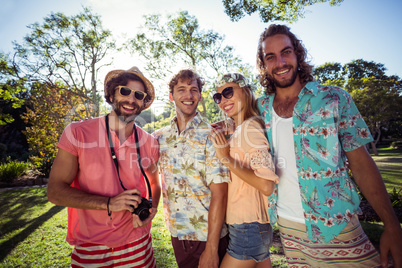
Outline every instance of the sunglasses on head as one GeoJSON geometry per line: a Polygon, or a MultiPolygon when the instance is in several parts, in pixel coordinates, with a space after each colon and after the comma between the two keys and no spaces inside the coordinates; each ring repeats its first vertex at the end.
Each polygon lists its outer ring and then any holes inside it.
{"type": "Polygon", "coordinates": [[[213,96],[214,101],[218,104],[220,104],[222,99],[222,96],[228,99],[232,98],[233,96],[234,90],[233,92],[233,87],[227,87],[221,92],[223,93],[215,93],[213,96]]]}
{"type": "Polygon", "coordinates": [[[147,93],[137,90],[133,90],[125,86],[119,86],[119,91],[122,96],[128,96],[132,93],[130,92],[134,92],[134,97],[138,100],[144,100],[144,99],[147,95],[147,93]]]}

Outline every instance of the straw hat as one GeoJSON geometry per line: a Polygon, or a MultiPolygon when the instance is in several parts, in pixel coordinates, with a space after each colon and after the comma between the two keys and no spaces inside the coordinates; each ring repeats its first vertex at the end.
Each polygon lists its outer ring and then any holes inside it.
{"type": "Polygon", "coordinates": [[[145,109],[149,108],[153,102],[155,97],[155,93],[154,88],[151,82],[146,78],[144,76],[140,70],[139,71],[138,67],[135,66],[127,70],[115,70],[111,71],[106,75],[104,85],[104,92],[106,97],[107,90],[106,86],[108,82],[112,79],[117,77],[124,73],[131,73],[137,75],[144,83],[146,87],[146,91],[147,95],[151,96],[151,99],[146,102],[144,108],[145,109]]]}

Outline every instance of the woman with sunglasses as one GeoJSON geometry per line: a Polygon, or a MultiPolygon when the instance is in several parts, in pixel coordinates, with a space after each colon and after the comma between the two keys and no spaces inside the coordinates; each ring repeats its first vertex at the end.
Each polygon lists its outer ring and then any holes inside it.
{"type": "Polygon", "coordinates": [[[272,243],[272,229],[269,222],[268,207],[268,196],[273,193],[275,185],[278,181],[278,177],[274,171],[274,166],[269,150],[269,145],[264,133],[264,125],[258,113],[256,102],[251,86],[243,75],[236,73],[230,73],[217,78],[217,93],[212,96],[223,112],[235,122],[235,131],[228,141],[222,130],[219,126],[211,132],[217,156],[231,171],[231,181],[228,186],[228,197],[226,217],[226,222],[229,227],[229,247],[220,267],[271,267],[269,248],[272,243]]]}

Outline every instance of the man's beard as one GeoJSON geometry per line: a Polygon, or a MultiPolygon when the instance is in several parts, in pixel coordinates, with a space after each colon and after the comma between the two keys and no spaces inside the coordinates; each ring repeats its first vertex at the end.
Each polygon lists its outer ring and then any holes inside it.
{"type": "MultiPolygon", "coordinates": [[[[291,86],[295,83],[298,73],[297,71],[294,71],[290,79],[287,80],[279,81],[269,74],[267,74],[268,78],[271,82],[277,88],[286,88],[291,86]]],[[[273,74],[275,71],[277,70],[273,70],[273,74]]],[[[292,67],[291,71],[294,70],[292,67]]],[[[285,67],[287,67],[286,65],[285,67]]]]}
{"type": "Polygon", "coordinates": [[[113,107],[114,111],[118,117],[122,122],[129,123],[135,120],[137,116],[141,113],[141,108],[137,103],[133,102],[134,103],[124,102],[119,102],[115,99],[113,102],[113,107]],[[126,105],[134,106],[135,112],[134,114],[130,114],[128,115],[123,112],[123,106],[126,105]]]}

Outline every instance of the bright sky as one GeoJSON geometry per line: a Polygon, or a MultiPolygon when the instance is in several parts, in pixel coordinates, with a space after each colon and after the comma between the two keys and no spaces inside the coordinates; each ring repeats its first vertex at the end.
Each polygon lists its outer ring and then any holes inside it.
{"type": "MultiPolygon", "coordinates": [[[[68,15],[74,15],[82,11],[82,6],[90,6],[95,13],[101,16],[104,28],[110,29],[116,38],[122,39],[124,33],[128,37],[132,37],[136,34],[137,26],[143,23],[143,15],[157,13],[165,14],[185,10],[197,18],[202,29],[212,29],[216,32],[226,36],[227,44],[233,46],[244,61],[254,66],[257,43],[260,34],[269,24],[261,23],[257,14],[245,17],[238,22],[231,22],[225,13],[221,0],[205,0],[199,1],[177,0],[83,0],[0,0],[0,50],[7,53],[12,51],[12,41],[21,42],[23,37],[30,31],[26,26],[35,22],[42,23],[44,18],[52,12],[62,12],[68,15]]],[[[328,3],[317,4],[307,9],[306,16],[290,26],[292,31],[302,40],[309,52],[313,64],[317,66],[327,62],[339,62],[343,64],[359,58],[378,63],[383,63],[388,70],[387,74],[402,77],[402,29],[402,0],[345,0],[340,6],[330,7],[328,3]]],[[[101,82],[108,70],[115,69],[127,69],[134,65],[142,67],[138,60],[128,55],[116,56],[112,67],[99,75],[101,82]]]]}

